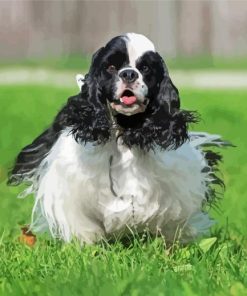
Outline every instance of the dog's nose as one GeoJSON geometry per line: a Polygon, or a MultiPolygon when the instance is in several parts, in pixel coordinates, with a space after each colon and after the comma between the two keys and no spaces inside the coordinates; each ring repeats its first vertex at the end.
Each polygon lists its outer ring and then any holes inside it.
{"type": "Polygon", "coordinates": [[[135,81],[138,77],[138,73],[135,70],[131,69],[124,69],[126,70],[122,70],[119,75],[122,79],[124,82],[131,83],[135,81]]]}

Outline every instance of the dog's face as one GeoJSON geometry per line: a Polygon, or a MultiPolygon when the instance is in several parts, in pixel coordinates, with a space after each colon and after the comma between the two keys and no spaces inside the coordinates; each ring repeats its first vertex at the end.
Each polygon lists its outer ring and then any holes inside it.
{"type": "Polygon", "coordinates": [[[153,43],[143,35],[129,33],[114,38],[93,55],[92,62],[89,72],[86,76],[80,93],[81,111],[78,121],[81,125],[73,132],[78,134],[85,142],[91,139],[100,143],[108,141],[111,137],[111,129],[116,125],[121,133],[121,137],[125,145],[129,147],[138,146],[145,151],[153,148],[157,145],[163,148],[174,148],[178,147],[189,138],[187,131],[189,121],[194,123],[195,119],[193,112],[180,110],[180,103],[179,94],[177,89],[172,82],[165,64],[161,57],[155,50],[153,43]],[[80,136],[77,130],[80,129],[80,136]]]}
{"type": "Polygon", "coordinates": [[[96,52],[94,56],[91,71],[96,78],[97,76],[97,82],[105,98],[108,100],[113,111],[129,116],[145,111],[149,103],[158,93],[159,87],[164,75],[164,64],[160,56],[155,50],[153,43],[143,35],[131,33],[116,37],[106,44],[107,45],[96,52]]]}

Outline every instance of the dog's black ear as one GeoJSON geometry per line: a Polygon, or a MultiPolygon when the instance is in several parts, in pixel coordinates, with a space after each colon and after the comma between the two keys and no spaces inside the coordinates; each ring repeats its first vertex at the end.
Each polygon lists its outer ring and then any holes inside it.
{"type": "Polygon", "coordinates": [[[157,95],[154,101],[155,107],[154,116],[154,120],[157,125],[163,126],[163,132],[164,136],[163,141],[163,147],[168,148],[175,149],[184,143],[188,138],[188,124],[193,122],[197,122],[197,117],[196,112],[184,110],[180,110],[180,102],[179,91],[173,83],[170,77],[166,65],[161,57],[162,68],[162,76],[157,95]]]}
{"type": "Polygon", "coordinates": [[[100,47],[92,56],[91,63],[88,76],[98,75],[99,74],[100,66],[100,65],[102,61],[103,56],[105,52],[105,47],[100,47]]]}
{"type": "Polygon", "coordinates": [[[175,85],[173,83],[169,75],[169,73],[166,65],[164,61],[160,55],[158,53],[158,55],[160,59],[160,75],[159,75],[161,80],[159,84],[159,88],[156,100],[156,101],[160,107],[161,106],[170,114],[172,114],[178,111],[180,107],[180,101],[179,92],[175,85]]]}
{"type": "Polygon", "coordinates": [[[95,107],[96,112],[103,108],[102,104],[106,104],[106,98],[105,98],[102,90],[103,80],[103,79],[100,74],[101,74],[101,66],[102,60],[104,53],[104,47],[102,47],[99,49],[93,54],[91,64],[89,71],[89,72],[86,76],[86,82],[88,89],[89,103],[93,104],[95,107]]]}
{"type": "Polygon", "coordinates": [[[164,75],[162,82],[161,80],[159,91],[157,96],[157,100],[158,104],[164,108],[165,108],[166,112],[170,114],[174,114],[176,112],[180,109],[180,101],[179,92],[175,85],[173,83],[167,72],[165,72],[164,75]]]}
{"type": "Polygon", "coordinates": [[[99,143],[104,143],[109,139],[110,133],[110,121],[108,116],[106,98],[103,93],[102,88],[104,81],[101,75],[101,68],[102,58],[104,53],[104,49],[102,46],[98,51],[94,53],[89,71],[85,78],[79,97],[79,103],[75,109],[78,114],[78,119],[79,125],[77,124],[73,131],[77,138],[85,142],[90,141],[95,141],[99,143]]]}

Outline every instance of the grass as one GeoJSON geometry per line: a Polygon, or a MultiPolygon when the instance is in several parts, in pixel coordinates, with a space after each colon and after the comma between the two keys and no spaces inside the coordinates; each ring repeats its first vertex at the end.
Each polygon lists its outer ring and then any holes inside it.
{"type": "Polygon", "coordinates": [[[0,177],[2,182],[0,186],[1,205],[0,214],[0,295],[234,295],[247,295],[247,250],[246,217],[247,210],[246,195],[247,156],[246,148],[247,142],[245,131],[247,125],[246,102],[247,91],[202,90],[182,89],[181,93],[183,108],[200,110],[202,121],[192,129],[222,134],[223,138],[232,141],[237,147],[222,150],[225,160],[221,167],[227,188],[224,198],[219,205],[220,211],[211,210],[211,214],[218,222],[212,230],[210,237],[193,243],[185,247],[174,246],[167,251],[164,247],[164,242],[162,238],[150,239],[133,235],[129,248],[118,242],[111,244],[104,243],[82,248],[75,242],[68,244],[53,240],[44,235],[38,237],[38,241],[33,249],[18,242],[20,226],[29,222],[33,198],[19,199],[15,198],[21,188],[5,186],[5,178],[17,152],[28,143],[46,127],[69,96],[77,92],[76,86],[74,89],[24,85],[22,86],[0,86],[0,148],[0,177]]]}
{"type": "MultiPolygon", "coordinates": [[[[203,55],[195,56],[194,55],[190,57],[186,56],[164,57],[169,69],[199,70],[203,69],[212,70],[247,70],[247,56],[243,56],[231,57],[226,58],[218,56],[203,55]]],[[[82,69],[88,69],[90,65],[91,61],[91,56],[89,55],[74,54],[71,55],[56,57],[28,59],[22,59],[0,60],[0,67],[11,67],[11,66],[15,68],[20,67],[27,67],[34,68],[36,67],[49,68],[61,70],[73,70],[82,71],[82,69]]]]}

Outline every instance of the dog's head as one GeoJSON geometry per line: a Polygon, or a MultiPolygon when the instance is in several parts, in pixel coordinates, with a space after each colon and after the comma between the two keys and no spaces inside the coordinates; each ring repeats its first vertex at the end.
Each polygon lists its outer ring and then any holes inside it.
{"type": "Polygon", "coordinates": [[[173,147],[177,147],[187,139],[187,123],[194,120],[191,112],[180,110],[180,102],[178,90],[171,81],[167,68],[162,58],[156,51],[152,42],[144,36],[139,34],[130,33],[116,37],[109,41],[106,46],[101,48],[93,55],[92,62],[89,72],[86,76],[84,88],[87,88],[88,102],[94,106],[94,111],[97,115],[95,121],[99,120],[99,124],[94,123],[98,130],[102,122],[107,123],[106,119],[102,120],[102,116],[107,116],[107,109],[111,112],[122,131],[122,136],[125,143],[129,146],[136,145],[148,150],[157,144],[164,148],[173,147]]]}

